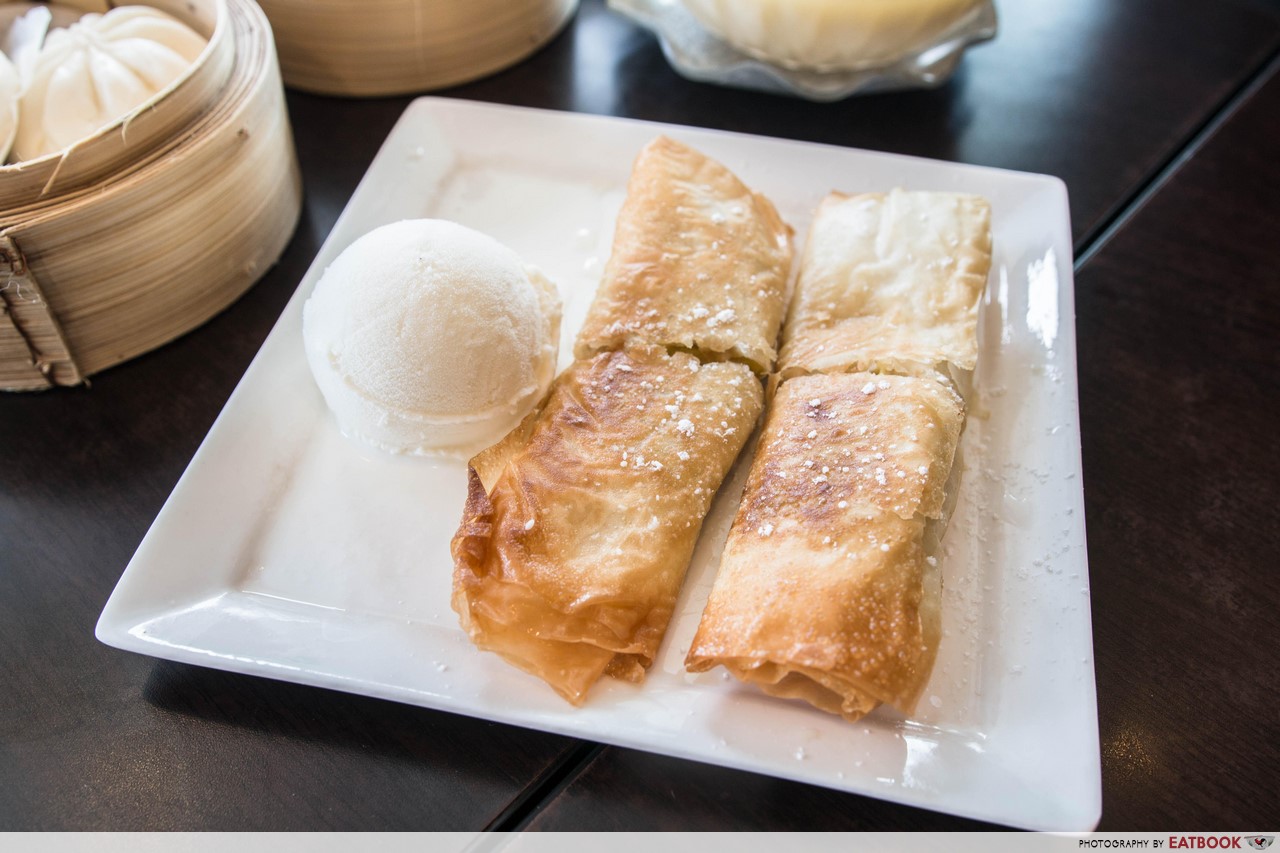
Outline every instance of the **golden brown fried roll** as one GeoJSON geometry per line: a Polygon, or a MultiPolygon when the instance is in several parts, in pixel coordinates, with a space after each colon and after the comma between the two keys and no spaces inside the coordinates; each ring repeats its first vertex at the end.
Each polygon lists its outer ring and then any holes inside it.
{"type": "Polygon", "coordinates": [[[453,605],[473,642],[546,681],[571,703],[579,704],[602,673],[638,682],[651,664],[669,620],[703,520],[713,496],[751,432],[762,406],[762,384],[746,366],[734,363],[701,364],[690,355],[636,347],[577,362],[557,379],[545,403],[499,444],[472,459],[469,492],[462,522],[451,546],[455,562],[453,605]]]}
{"type": "Polygon", "coordinates": [[[809,233],[786,327],[779,366],[781,376],[853,370],[914,374],[936,371],[959,378],[976,367],[978,305],[991,264],[990,207],[984,199],[968,194],[898,191],[848,196],[833,192],[821,204],[809,233]]]}
{"type": "Polygon", "coordinates": [[[575,345],[578,359],[634,341],[693,352],[705,361],[739,359],[761,374],[773,368],[775,345],[785,308],[785,295],[792,254],[790,230],[767,199],[751,191],[723,165],[682,144],[661,136],[643,149],[634,166],[624,204],[617,221],[613,247],[600,288],[575,345]]]}
{"type": "Polygon", "coordinates": [[[739,511],[729,534],[718,576],[685,663],[690,670],[702,672],[718,665],[771,694],[802,699],[853,721],[882,701],[910,713],[930,675],[940,636],[940,580],[934,551],[944,513],[945,490],[963,421],[963,404],[952,390],[930,379],[855,373],[795,377],[781,384],[772,403],[739,511]]]}

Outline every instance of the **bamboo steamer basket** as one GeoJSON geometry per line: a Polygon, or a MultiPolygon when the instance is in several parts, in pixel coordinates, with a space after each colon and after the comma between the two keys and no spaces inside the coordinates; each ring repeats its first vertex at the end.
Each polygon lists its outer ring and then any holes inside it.
{"type": "MultiPolygon", "coordinates": [[[[0,389],[27,390],[82,383],[86,377],[161,345],[203,323],[243,294],[278,258],[296,226],[301,207],[301,185],[269,23],[253,0],[151,0],[150,4],[174,15],[210,37],[209,46],[187,75],[125,119],[58,155],[0,168],[0,389]]],[[[88,0],[74,4],[86,10],[104,6],[88,0]]]]}
{"type": "Polygon", "coordinates": [[[284,79],[290,87],[321,94],[348,96],[374,96],[408,94],[458,84],[496,72],[529,56],[557,34],[575,12],[579,0],[259,0],[275,30],[284,79]]]}

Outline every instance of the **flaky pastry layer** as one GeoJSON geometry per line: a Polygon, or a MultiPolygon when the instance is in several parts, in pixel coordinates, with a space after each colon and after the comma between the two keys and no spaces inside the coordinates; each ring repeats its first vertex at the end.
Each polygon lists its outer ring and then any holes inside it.
{"type": "Polygon", "coordinates": [[[452,547],[455,562],[453,604],[473,642],[546,681],[571,703],[581,704],[592,684],[604,674],[640,681],[656,655],[710,502],[754,426],[762,407],[762,385],[747,366],[729,362],[701,364],[691,355],[634,347],[577,362],[557,379],[544,405],[503,441],[471,460],[468,501],[452,547]]]}
{"type": "Polygon", "coordinates": [[[779,370],[783,378],[801,374],[855,370],[921,375],[935,372],[961,378],[976,367],[978,305],[991,265],[990,206],[984,199],[969,194],[897,191],[856,195],[830,194],[819,207],[807,239],[783,339],[779,370]]]}
{"type": "Polygon", "coordinates": [[[691,148],[661,136],[640,152],[629,180],[626,199],[617,220],[612,252],[597,294],[575,345],[578,359],[635,342],[694,352],[703,361],[740,360],[764,374],[773,368],[777,335],[783,319],[787,283],[792,257],[791,231],[765,197],[750,190],[724,166],[691,148]]]}
{"type": "Polygon", "coordinates": [[[818,707],[854,720],[882,701],[910,713],[929,677],[940,637],[941,588],[936,557],[925,549],[936,540],[926,529],[943,521],[944,495],[963,421],[963,404],[955,393],[931,379],[858,373],[801,376],[782,383],[773,399],[737,516],[730,531],[717,578],[685,663],[691,671],[704,671],[718,665],[773,694],[805,699],[818,707]]]}

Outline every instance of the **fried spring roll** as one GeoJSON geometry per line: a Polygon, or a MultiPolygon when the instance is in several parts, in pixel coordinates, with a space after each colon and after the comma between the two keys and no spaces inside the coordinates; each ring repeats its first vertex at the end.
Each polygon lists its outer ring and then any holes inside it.
{"type": "Polygon", "coordinates": [[[642,150],[632,173],[605,274],[575,347],[576,362],[555,381],[547,399],[509,436],[471,461],[468,501],[452,547],[455,562],[453,604],[473,642],[541,678],[573,704],[582,704],[590,687],[604,674],[639,682],[655,658],[710,502],[752,431],[763,405],[759,374],[772,370],[791,258],[790,231],[767,200],[748,189],[722,165],[687,147],[661,137],[642,150]]]}
{"type": "Polygon", "coordinates": [[[740,507],[728,537],[719,573],[686,660],[689,670],[704,671],[718,665],[773,695],[801,699],[854,721],[883,701],[910,714],[930,675],[940,636],[941,587],[936,550],[944,515],[945,491],[963,421],[963,403],[951,389],[931,379],[858,373],[803,376],[782,383],[772,403],[740,507]]]}
{"type": "Polygon", "coordinates": [[[807,240],[783,340],[779,369],[783,379],[802,374],[857,370],[919,375],[937,372],[963,382],[978,360],[976,330],[979,302],[991,264],[990,207],[984,199],[972,195],[894,190],[888,193],[853,195],[831,194],[820,204],[807,240]]]}
{"type": "Polygon", "coordinates": [[[711,500],[751,432],[762,408],[762,383],[746,366],[734,363],[703,364],[688,354],[636,347],[577,362],[557,379],[545,404],[499,444],[472,459],[468,499],[452,548],[455,563],[453,605],[473,642],[546,681],[570,703],[582,704],[590,687],[604,674],[632,681],[642,680],[658,649],[711,500]]]}
{"type": "Polygon", "coordinates": [[[821,204],[810,231],[783,338],[776,394],[706,610],[685,663],[696,672],[722,664],[734,675],[774,695],[797,698],[853,721],[883,702],[910,714],[930,676],[940,636],[941,590],[938,551],[948,512],[949,485],[966,412],[956,388],[967,388],[976,363],[978,305],[991,262],[990,207],[974,196],[898,191],[850,196],[833,193],[821,204]]]}
{"type": "Polygon", "coordinates": [[[634,165],[625,202],[617,220],[613,249],[597,295],[576,342],[575,354],[580,359],[636,341],[692,352],[704,361],[735,360],[747,363],[758,373],[768,373],[776,358],[775,345],[785,309],[785,296],[792,254],[791,231],[767,199],[749,189],[723,165],[682,144],[661,136],[643,149],[634,165]]]}

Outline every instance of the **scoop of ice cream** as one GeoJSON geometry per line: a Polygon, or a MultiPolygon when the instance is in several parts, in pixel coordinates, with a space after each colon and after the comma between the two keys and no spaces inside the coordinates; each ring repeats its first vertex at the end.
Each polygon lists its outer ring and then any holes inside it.
{"type": "Polygon", "coordinates": [[[501,243],[474,230],[443,220],[407,220],[375,229],[351,244],[326,270],[303,309],[303,333],[307,357],[318,386],[343,432],[382,449],[399,453],[468,455],[493,443],[515,426],[545,392],[555,372],[561,306],[554,285],[501,243]]]}

